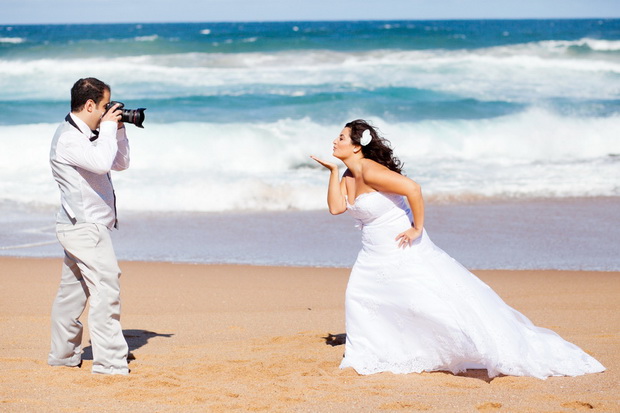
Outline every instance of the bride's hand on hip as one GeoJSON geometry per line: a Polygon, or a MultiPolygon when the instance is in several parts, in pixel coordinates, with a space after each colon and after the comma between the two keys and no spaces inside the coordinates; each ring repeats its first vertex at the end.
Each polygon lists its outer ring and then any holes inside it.
{"type": "Polygon", "coordinates": [[[331,171],[336,171],[338,170],[338,166],[336,164],[322,160],[318,158],[313,155],[311,155],[310,158],[314,160],[323,166],[331,171]]]}
{"type": "Polygon", "coordinates": [[[418,229],[414,227],[412,227],[407,230],[397,235],[395,239],[398,243],[398,247],[402,248],[413,245],[411,244],[422,235],[422,229],[418,229]]]}

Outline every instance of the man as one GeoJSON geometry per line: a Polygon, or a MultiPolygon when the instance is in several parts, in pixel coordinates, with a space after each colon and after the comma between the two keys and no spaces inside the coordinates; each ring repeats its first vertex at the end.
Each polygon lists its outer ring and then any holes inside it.
{"type": "Polygon", "coordinates": [[[120,271],[110,237],[111,229],[116,226],[115,196],[109,170],[121,171],[129,167],[129,148],[124,126],[120,120],[122,112],[116,104],[106,111],[112,93],[109,86],[94,77],[77,80],[71,90],[71,112],[57,129],[51,145],[50,159],[53,175],[61,191],[61,206],[57,216],[56,230],[58,239],[65,253],[59,289],[52,308],[51,323],[52,336],[48,364],[54,366],[81,366],[81,344],[83,327],[79,319],[90,296],[89,327],[93,356],[92,373],[125,375],[129,373],[127,365],[128,346],[123,335],[120,320],[120,271]]]}

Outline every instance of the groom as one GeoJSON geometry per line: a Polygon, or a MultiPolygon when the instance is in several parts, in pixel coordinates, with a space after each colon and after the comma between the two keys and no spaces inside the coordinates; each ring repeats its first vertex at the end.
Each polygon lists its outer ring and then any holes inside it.
{"type": "Polygon", "coordinates": [[[122,332],[120,321],[120,271],[109,232],[116,226],[115,194],[110,175],[111,170],[121,171],[129,167],[129,147],[118,104],[107,109],[112,93],[108,85],[95,78],[86,78],[76,81],[71,90],[71,111],[57,129],[52,141],[50,159],[52,171],[61,193],[61,206],[57,216],[56,233],[65,255],[62,269],[61,282],[52,308],[51,323],[51,350],[48,357],[48,364],[52,366],[81,366],[82,325],[79,319],[90,296],[89,324],[93,355],[92,373],[125,375],[129,373],[127,363],[128,347],[122,332]]]}

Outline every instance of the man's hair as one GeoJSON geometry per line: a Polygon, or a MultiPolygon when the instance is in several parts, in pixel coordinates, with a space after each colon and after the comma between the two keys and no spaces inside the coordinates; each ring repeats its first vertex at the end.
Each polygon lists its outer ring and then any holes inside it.
{"type": "Polygon", "coordinates": [[[78,80],[73,86],[71,90],[71,112],[77,112],[81,111],[88,100],[91,99],[97,104],[101,101],[106,90],[110,93],[110,86],[99,80],[91,77],[92,78],[83,78],[78,80]]]}

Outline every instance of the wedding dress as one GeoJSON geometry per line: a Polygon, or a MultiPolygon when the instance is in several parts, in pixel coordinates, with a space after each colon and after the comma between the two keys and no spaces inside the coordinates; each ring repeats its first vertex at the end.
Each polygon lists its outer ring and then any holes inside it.
{"type": "Polygon", "coordinates": [[[362,228],[362,248],[352,269],[346,292],[346,346],[341,368],[351,367],[361,374],[383,372],[404,373],[442,370],[456,374],[470,368],[486,369],[490,378],[499,375],[530,376],[540,378],[562,375],[572,376],[604,371],[603,365],[575,345],[564,340],[553,331],[533,325],[529,319],[509,306],[488,286],[434,244],[425,231],[409,248],[398,248],[395,237],[411,226],[411,215],[403,196],[380,192],[370,192],[359,196],[347,207],[362,228]]]}

